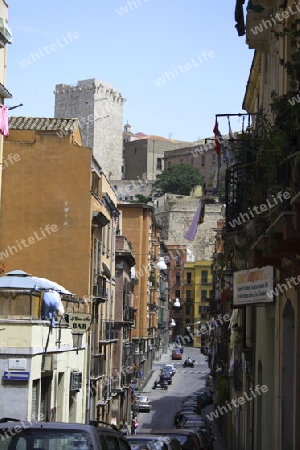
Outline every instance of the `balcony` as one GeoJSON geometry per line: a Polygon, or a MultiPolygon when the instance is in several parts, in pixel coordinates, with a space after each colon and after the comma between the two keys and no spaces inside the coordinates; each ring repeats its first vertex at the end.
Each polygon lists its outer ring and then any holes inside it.
{"type": "Polygon", "coordinates": [[[5,19],[1,17],[0,18],[0,48],[2,48],[7,44],[11,44],[12,42],[12,33],[5,19]]]}
{"type": "Polygon", "coordinates": [[[132,307],[126,305],[124,306],[123,315],[123,321],[126,322],[131,323],[133,324],[135,320],[135,312],[136,310],[132,307]]]}
{"type": "Polygon", "coordinates": [[[105,373],[105,355],[101,354],[93,354],[91,360],[91,370],[90,375],[91,379],[97,379],[104,375],[105,373]]]}
{"type": "Polygon", "coordinates": [[[97,276],[97,282],[93,287],[93,300],[96,302],[101,303],[105,303],[108,299],[108,295],[106,285],[106,278],[102,276],[97,276]]]}
{"type": "Polygon", "coordinates": [[[148,303],[148,312],[151,314],[156,314],[158,312],[159,308],[155,303],[148,303]]]}
{"type": "Polygon", "coordinates": [[[246,42],[250,49],[256,49],[262,52],[266,52],[269,50],[271,31],[274,25],[270,19],[271,9],[263,9],[258,12],[258,9],[248,9],[247,15],[246,26],[246,42]]]}
{"type": "Polygon", "coordinates": [[[257,6],[259,5],[265,8],[271,8],[275,6],[276,6],[276,0],[252,0],[252,2],[253,6],[257,6]]]}
{"type": "Polygon", "coordinates": [[[123,322],[102,321],[101,326],[102,331],[100,331],[100,336],[99,343],[104,344],[106,344],[112,342],[116,342],[119,338],[119,332],[123,324],[123,322]]]}

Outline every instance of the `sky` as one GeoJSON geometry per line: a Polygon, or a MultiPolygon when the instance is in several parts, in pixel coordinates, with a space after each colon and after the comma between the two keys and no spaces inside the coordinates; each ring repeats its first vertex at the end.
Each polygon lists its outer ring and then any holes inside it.
{"type": "MultiPolygon", "coordinates": [[[[10,112],[11,115],[54,117],[54,89],[56,84],[77,84],[78,80],[94,78],[110,83],[125,99],[123,114],[124,124],[129,122],[134,133],[141,132],[189,142],[212,136],[216,114],[243,113],[242,105],[254,51],[245,44],[245,36],[239,37],[235,28],[234,12],[235,0],[82,0],[7,0],[9,7],[9,23],[13,36],[13,42],[8,47],[6,86],[14,97],[6,102],[6,106],[24,105],[10,112]]],[[[231,117],[232,131],[239,131],[242,127],[242,117],[231,117]]],[[[218,119],[221,134],[228,134],[227,117],[218,119]]]]}

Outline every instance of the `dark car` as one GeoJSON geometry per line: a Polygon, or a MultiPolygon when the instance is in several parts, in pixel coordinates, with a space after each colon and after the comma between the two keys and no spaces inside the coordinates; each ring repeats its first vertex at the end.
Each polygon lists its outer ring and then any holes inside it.
{"type": "Polygon", "coordinates": [[[172,429],[170,430],[152,430],[151,434],[158,435],[163,435],[171,437],[175,437],[177,441],[179,441],[182,450],[203,450],[204,448],[202,440],[200,436],[196,432],[187,430],[177,429],[172,429]]]}
{"type": "Polygon", "coordinates": [[[160,379],[159,380],[160,382],[165,381],[170,385],[172,384],[172,374],[168,371],[162,371],[160,375],[160,379]]]}
{"type": "Polygon", "coordinates": [[[0,419],[0,450],[9,449],[50,449],[87,450],[102,450],[110,448],[121,448],[125,450],[130,450],[130,446],[123,434],[114,425],[108,424],[104,425],[100,422],[88,425],[80,423],[46,422],[29,422],[21,420],[9,419],[0,419]]]}

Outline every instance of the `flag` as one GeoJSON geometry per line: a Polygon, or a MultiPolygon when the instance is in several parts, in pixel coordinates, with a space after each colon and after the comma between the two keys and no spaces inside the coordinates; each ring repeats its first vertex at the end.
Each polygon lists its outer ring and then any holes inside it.
{"type": "Polygon", "coordinates": [[[219,154],[221,151],[220,137],[221,135],[218,128],[218,125],[217,118],[215,124],[213,131],[215,138],[214,149],[217,154],[219,154]]]}
{"type": "Polygon", "coordinates": [[[196,212],[190,225],[189,228],[185,234],[185,239],[187,239],[193,241],[195,237],[197,232],[198,224],[202,223],[203,221],[203,213],[204,209],[203,198],[201,198],[198,205],[196,212]]]}
{"type": "Polygon", "coordinates": [[[219,178],[219,172],[221,165],[221,154],[218,154],[217,157],[217,166],[213,180],[213,189],[212,193],[215,194],[218,192],[219,178]]]}
{"type": "Polygon", "coordinates": [[[228,123],[229,133],[228,131],[229,137],[229,148],[230,148],[229,152],[229,156],[232,161],[236,160],[235,159],[234,141],[234,136],[232,131],[229,116],[228,118],[228,123]]]}

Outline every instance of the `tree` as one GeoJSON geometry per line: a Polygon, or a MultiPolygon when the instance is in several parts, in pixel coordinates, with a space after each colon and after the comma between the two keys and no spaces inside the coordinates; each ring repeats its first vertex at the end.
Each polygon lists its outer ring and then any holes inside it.
{"type": "Polygon", "coordinates": [[[157,175],[156,180],[153,186],[153,190],[155,193],[155,195],[160,195],[166,193],[176,194],[181,195],[189,195],[193,187],[203,184],[203,179],[197,168],[189,164],[175,164],[165,170],[160,174],[157,175]]]}
{"type": "Polygon", "coordinates": [[[132,202],[142,204],[147,204],[149,201],[149,197],[147,197],[141,194],[136,194],[135,197],[137,199],[132,202]]]}

